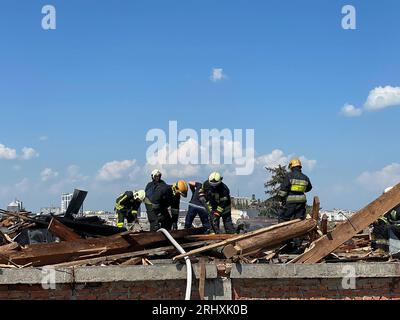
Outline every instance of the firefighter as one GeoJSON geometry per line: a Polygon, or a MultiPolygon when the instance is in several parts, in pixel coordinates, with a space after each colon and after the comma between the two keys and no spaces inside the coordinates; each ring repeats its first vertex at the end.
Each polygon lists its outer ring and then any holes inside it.
{"type": "Polygon", "coordinates": [[[279,222],[288,221],[292,219],[305,219],[306,215],[306,209],[307,199],[305,193],[306,193],[312,190],[312,185],[309,178],[306,175],[302,173],[302,162],[298,159],[294,159],[290,161],[289,168],[291,170],[285,177],[280,187],[278,194],[281,198],[283,208],[280,212],[279,217],[279,222]]]}
{"type": "MultiPolygon", "coordinates": [[[[400,239],[400,205],[394,209],[381,217],[373,224],[373,228],[371,236],[371,246],[376,252],[381,254],[385,254],[389,253],[390,239],[400,239]]],[[[385,189],[384,193],[390,192],[389,191],[394,188],[392,187],[385,189]]]]}
{"type": "MultiPolygon", "coordinates": [[[[290,161],[289,166],[290,172],[286,174],[278,192],[278,196],[281,198],[282,208],[279,213],[278,222],[280,223],[294,219],[305,219],[306,215],[306,211],[307,199],[305,193],[306,193],[312,190],[312,185],[310,180],[306,175],[302,173],[302,162],[298,159],[294,159],[290,161]]],[[[301,253],[301,238],[294,238],[294,239],[287,241],[285,251],[293,253],[301,253]]]]}
{"type": "Polygon", "coordinates": [[[172,185],[168,185],[163,181],[159,182],[149,199],[151,206],[151,210],[147,212],[151,231],[156,231],[161,228],[164,228],[168,230],[178,230],[177,222],[178,223],[180,203],[181,196],[187,198],[188,186],[186,182],[181,180],[172,185]],[[169,207],[171,211],[171,215],[169,212],[169,207]]]}
{"type": "Polygon", "coordinates": [[[155,190],[159,184],[165,184],[165,182],[160,178],[162,178],[162,174],[160,170],[156,169],[151,172],[151,181],[146,185],[145,190],[146,194],[145,203],[146,210],[148,214],[152,211],[152,204],[150,200],[150,199],[153,195],[155,191],[155,190]]]}
{"type": "Polygon", "coordinates": [[[219,233],[220,231],[220,219],[222,218],[224,225],[225,232],[230,234],[235,233],[235,229],[232,221],[231,210],[231,200],[230,191],[228,187],[222,182],[223,178],[218,172],[214,172],[210,174],[210,175],[208,180],[204,182],[202,187],[199,193],[199,197],[204,206],[208,209],[210,216],[211,225],[214,232],[219,233]]]}
{"type": "Polygon", "coordinates": [[[199,215],[205,233],[209,233],[211,227],[209,219],[209,215],[207,209],[203,205],[202,201],[200,199],[199,194],[202,187],[202,183],[190,181],[189,186],[192,192],[192,197],[189,203],[189,206],[185,221],[185,228],[188,229],[192,228],[192,225],[196,215],[199,215]]]}
{"type": "Polygon", "coordinates": [[[140,190],[138,191],[127,191],[119,196],[116,200],[115,210],[117,217],[117,227],[123,228],[125,223],[125,218],[127,221],[127,229],[130,229],[137,220],[138,211],[142,202],[144,201],[145,197],[145,190],[140,190]]]}

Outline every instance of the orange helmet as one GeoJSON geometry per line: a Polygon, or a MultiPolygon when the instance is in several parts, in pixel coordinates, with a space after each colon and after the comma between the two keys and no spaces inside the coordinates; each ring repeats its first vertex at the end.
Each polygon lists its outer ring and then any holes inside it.
{"type": "Polygon", "coordinates": [[[186,198],[188,193],[188,183],[187,185],[186,181],[180,180],[174,184],[173,187],[174,191],[179,194],[186,198]]]}

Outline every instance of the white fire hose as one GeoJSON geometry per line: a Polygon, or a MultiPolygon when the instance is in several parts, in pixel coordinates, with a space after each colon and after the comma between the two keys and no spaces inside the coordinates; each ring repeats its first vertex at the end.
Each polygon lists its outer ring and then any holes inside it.
{"type": "MultiPolygon", "coordinates": [[[[185,259],[187,272],[187,284],[186,289],[185,300],[191,300],[192,279],[192,265],[190,260],[187,256],[183,259],[185,259]]],[[[181,254],[185,254],[186,252],[176,241],[166,229],[161,228],[157,231],[163,233],[174,246],[181,254]]]]}

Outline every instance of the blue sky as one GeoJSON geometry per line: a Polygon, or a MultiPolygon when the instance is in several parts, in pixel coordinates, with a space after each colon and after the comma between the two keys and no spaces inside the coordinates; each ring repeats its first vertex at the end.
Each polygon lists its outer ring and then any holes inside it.
{"type": "MultiPolygon", "coordinates": [[[[177,120],[179,128],[255,129],[255,153],[261,162],[252,177],[233,177],[227,172],[233,193],[263,195],[263,159],[284,163],[294,154],[313,161],[304,169],[314,183],[314,193],[320,196],[323,207],[360,208],[381,193],[383,188],[400,180],[400,152],[398,146],[400,44],[396,36],[400,26],[398,15],[400,3],[394,0],[366,1],[175,1],[2,1],[0,13],[0,107],[1,113],[0,146],[0,208],[18,196],[32,211],[51,204],[59,205],[59,193],[81,187],[89,190],[86,208],[111,209],[118,192],[128,188],[141,188],[148,179],[145,154],[149,144],[144,138],[151,128],[167,129],[169,120],[177,120]],[[42,7],[48,3],[57,9],[57,30],[41,29],[42,7]],[[349,4],[356,8],[357,30],[345,30],[341,27],[342,7],[349,4]],[[340,111],[346,103],[364,111],[350,117],[340,111]],[[217,81],[210,80],[214,68],[221,68],[225,77],[217,81]],[[97,179],[102,169],[112,170],[106,179],[97,179]],[[21,159],[23,147],[34,149],[25,158],[21,159]],[[385,102],[380,105],[374,100],[377,96],[385,102]],[[368,97],[376,103],[366,103],[368,97]]],[[[204,167],[185,174],[181,178],[203,180],[210,168],[204,167]]],[[[178,178],[178,174],[166,172],[166,179],[171,182],[178,178]]]]}

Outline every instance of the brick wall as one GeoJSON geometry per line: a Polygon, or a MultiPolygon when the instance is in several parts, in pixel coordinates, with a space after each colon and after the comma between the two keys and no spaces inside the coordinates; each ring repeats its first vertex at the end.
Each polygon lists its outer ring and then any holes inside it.
{"type": "MultiPolygon", "coordinates": [[[[26,284],[10,285],[0,285],[0,300],[131,300],[166,300],[170,299],[175,300],[183,300],[185,295],[186,285],[186,280],[169,280],[167,281],[153,281],[121,282],[96,283],[69,285],[71,284],[57,284],[56,290],[44,290],[41,285],[30,285],[26,284]]],[[[192,295],[193,299],[199,299],[198,288],[194,282],[192,295]]]]}
{"type": "MultiPolygon", "coordinates": [[[[400,300],[400,278],[358,278],[356,284],[356,290],[342,290],[340,279],[232,279],[232,298],[236,300],[261,299],[357,299],[393,299],[400,300]]],[[[162,281],[114,282],[79,284],[74,285],[66,284],[58,284],[55,290],[45,290],[39,285],[18,284],[8,285],[0,285],[0,300],[131,300],[183,300],[186,287],[186,280],[168,280],[162,281]]],[[[197,280],[193,282],[192,299],[199,299],[197,280]]]]}
{"type": "Polygon", "coordinates": [[[341,279],[268,279],[264,280],[260,279],[232,279],[232,283],[233,299],[237,300],[260,299],[344,299],[367,300],[384,300],[393,299],[400,300],[400,278],[358,278],[356,281],[356,289],[353,290],[349,289],[345,290],[342,288],[341,279]]]}

